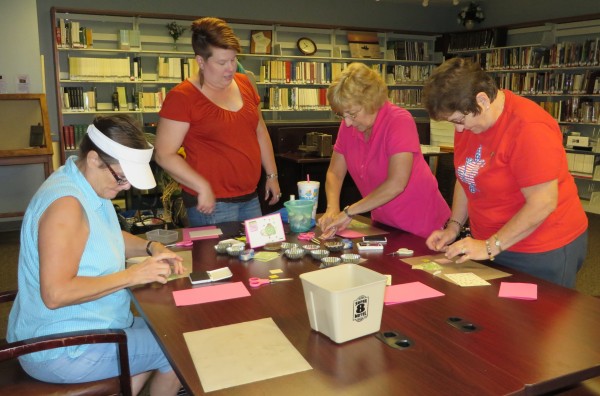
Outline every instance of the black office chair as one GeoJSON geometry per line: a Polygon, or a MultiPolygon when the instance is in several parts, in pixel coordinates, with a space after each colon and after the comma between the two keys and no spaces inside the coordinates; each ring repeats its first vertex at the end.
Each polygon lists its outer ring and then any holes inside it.
{"type": "MultiPolygon", "coordinates": [[[[33,338],[7,344],[5,340],[0,340],[0,395],[48,396],[52,395],[87,396],[108,396],[117,395],[128,396],[132,395],[126,333],[120,329],[99,330],[71,332],[33,338]],[[118,344],[120,375],[109,379],[77,384],[56,384],[43,382],[30,377],[20,366],[17,357],[30,353],[61,347],[96,343],[114,343],[118,344]]],[[[0,303],[11,302],[16,298],[17,291],[0,292],[0,303]]]]}

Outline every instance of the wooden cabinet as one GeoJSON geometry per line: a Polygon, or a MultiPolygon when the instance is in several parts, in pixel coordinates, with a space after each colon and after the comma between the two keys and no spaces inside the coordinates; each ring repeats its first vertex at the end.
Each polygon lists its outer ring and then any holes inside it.
{"type": "Polygon", "coordinates": [[[22,194],[30,198],[40,185],[52,172],[52,156],[53,152],[45,94],[0,94],[0,171],[3,181],[2,205],[0,205],[0,218],[21,217],[24,213],[28,200],[23,200],[22,194]]]}

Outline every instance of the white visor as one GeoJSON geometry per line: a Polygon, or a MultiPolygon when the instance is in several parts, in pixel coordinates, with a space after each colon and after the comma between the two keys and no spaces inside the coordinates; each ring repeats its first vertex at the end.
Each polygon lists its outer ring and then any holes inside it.
{"type": "Polygon", "coordinates": [[[88,126],[87,133],[94,144],[106,154],[118,160],[121,167],[126,178],[131,185],[139,189],[150,189],[156,187],[156,181],[149,165],[153,151],[153,147],[149,142],[148,145],[152,148],[146,149],[136,149],[128,147],[116,142],[108,137],[92,124],[88,126]]]}

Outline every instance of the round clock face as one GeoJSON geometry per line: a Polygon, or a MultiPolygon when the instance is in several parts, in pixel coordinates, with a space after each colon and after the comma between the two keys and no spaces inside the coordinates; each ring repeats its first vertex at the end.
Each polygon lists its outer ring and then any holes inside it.
{"type": "Polygon", "coordinates": [[[315,43],[312,39],[305,37],[301,37],[297,42],[297,46],[301,53],[305,55],[312,55],[317,51],[317,47],[315,43]]]}

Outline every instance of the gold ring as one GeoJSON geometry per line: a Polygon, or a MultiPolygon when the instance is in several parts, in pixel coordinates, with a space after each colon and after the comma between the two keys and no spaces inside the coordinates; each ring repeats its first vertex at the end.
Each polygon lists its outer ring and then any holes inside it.
{"type": "Polygon", "coordinates": [[[463,256],[466,252],[465,248],[463,247],[461,250],[461,254],[463,254],[463,256]]]}

